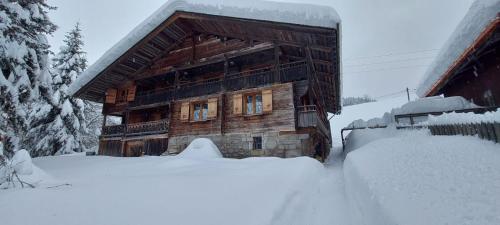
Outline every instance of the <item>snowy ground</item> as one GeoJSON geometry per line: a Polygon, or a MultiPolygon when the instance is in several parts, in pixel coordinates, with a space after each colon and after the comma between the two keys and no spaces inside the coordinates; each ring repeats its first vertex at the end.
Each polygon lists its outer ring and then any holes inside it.
{"type": "Polygon", "coordinates": [[[17,225],[35,224],[39,225],[60,224],[70,225],[75,224],[111,225],[142,224],[180,224],[187,225],[212,224],[216,225],[229,224],[286,224],[329,224],[337,217],[347,215],[335,204],[343,200],[343,193],[332,194],[332,190],[341,191],[343,186],[341,173],[333,173],[332,168],[326,168],[315,160],[307,158],[287,159],[266,158],[241,160],[221,159],[210,159],[200,160],[164,157],[126,158],[76,156],[50,157],[35,159],[33,163],[62,183],[68,183],[72,185],[55,188],[47,188],[43,185],[36,189],[0,190],[0,212],[2,224],[17,225]]]}

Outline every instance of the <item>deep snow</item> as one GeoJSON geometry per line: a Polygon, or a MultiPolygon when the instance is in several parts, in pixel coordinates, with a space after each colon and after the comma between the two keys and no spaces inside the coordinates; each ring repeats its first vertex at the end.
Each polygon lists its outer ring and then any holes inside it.
{"type": "Polygon", "coordinates": [[[341,173],[334,173],[314,159],[306,158],[287,159],[267,158],[254,158],[239,160],[206,157],[202,159],[171,157],[116,158],[106,157],[88,157],[79,155],[38,158],[33,160],[35,164],[57,179],[59,184],[71,184],[52,188],[41,186],[36,189],[13,189],[0,191],[0,215],[3,224],[16,225],[36,224],[41,225],[63,224],[68,225],[78,224],[109,225],[118,224],[122,225],[173,224],[193,225],[206,224],[222,225],[227,224],[251,225],[270,224],[276,225],[331,224],[332,220],[345,216],[342,210],[343,200],[343,179],[328,179],[332,176],[339,177],[341,173]],[[340,192],[332,194],[332,190],[340,192]]]}
{"type": "MultiPolygon", "coordinates": [[[[400,132],[391,137],[375,140],[350,153],[344,163],[344,175],[350,208],[349,212],[354,224],[387,225],[397,224],[414,225],[422,224],[433,225],[451,224],[458,225],[493,225],[500,224],[500,183],[500,145],[478,139],[473,137],[451,136],[432,137],[425,131],[400,132]]],[[[364,135],[358,135],[352,138],[363,138],[371,132],[366,130],[364,135]]]]}

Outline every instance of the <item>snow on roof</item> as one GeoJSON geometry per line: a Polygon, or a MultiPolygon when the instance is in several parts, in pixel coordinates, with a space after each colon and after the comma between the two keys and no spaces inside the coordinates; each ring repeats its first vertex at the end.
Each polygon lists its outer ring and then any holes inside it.
{"type": "Polygon", "coordinates": [[[82,74],[78,78],[69,89],[69,93],[73,95],[81,88],[92,80],[121,56],[165,21],[177,11],[200,13],[212,15],[279,22],[329,28],[336,28],[338,23],[340,23],[340,18],[335,10],[330,7],[307,4],[287,3],[256,0],[170,0],[116,44],[82,74]]]}
{"type": "Polygon", "coordinates": [[[476,0],[472,5],[468,12],[442,49],[433,63],[431,64],[419,86],[417,93],[420,97],[424,97],[432,88],[445,74],[450,67],[455,63],[468,47],[472,45],[486,28],[496,19],[497,15],[500,11],[500,0],[476,0]]]}

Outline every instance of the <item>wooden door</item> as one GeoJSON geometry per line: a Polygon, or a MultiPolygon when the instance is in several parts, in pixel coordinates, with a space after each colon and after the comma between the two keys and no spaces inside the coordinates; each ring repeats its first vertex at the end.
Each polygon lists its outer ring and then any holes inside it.
{"type": "Polygon", "coordinates": [[[126,157],[139,157],[144,155],[144,142],[142,141],[128,141],[126,145],[125,156],[126,157]]]}

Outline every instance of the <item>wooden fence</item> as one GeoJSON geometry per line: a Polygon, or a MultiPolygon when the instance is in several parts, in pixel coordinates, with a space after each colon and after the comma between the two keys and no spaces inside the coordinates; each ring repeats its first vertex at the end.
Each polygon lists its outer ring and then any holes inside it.
{"type": "Polygon", "coordinates": [[[472,123],[468,124],[462,124],[440,125],[431,125],[426,127],[431,131],[432,135],[436,135],[443,136],[443,135],[450,136],[454,135],[473,136],[477,136],[482,139],[497,142],[495,143],[500,143],[500,123],[472,123]]]}

